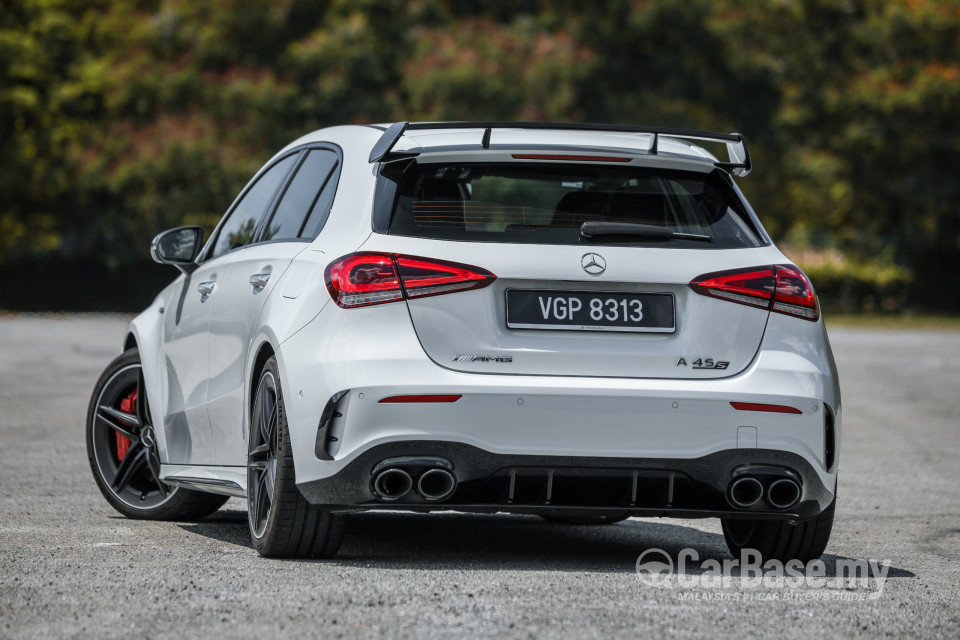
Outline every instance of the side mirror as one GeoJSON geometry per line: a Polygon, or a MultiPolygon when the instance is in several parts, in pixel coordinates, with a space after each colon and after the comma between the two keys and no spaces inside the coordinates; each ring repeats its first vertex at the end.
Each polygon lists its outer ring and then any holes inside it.
{"type": "Polygon", "coordinates": [[[204,232],[202,227],[196,226],[185,226],[168,230],[157,235],[151,243],[151,256],[155,262],[173,265],[186,274],[192,273],[198,266],[195,261],[201,250],[204,232]]]}

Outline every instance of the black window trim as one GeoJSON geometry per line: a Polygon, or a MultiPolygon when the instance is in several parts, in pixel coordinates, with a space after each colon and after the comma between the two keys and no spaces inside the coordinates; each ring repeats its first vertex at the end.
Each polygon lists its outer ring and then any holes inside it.
{"type": "MultiPolygon", "coordinates": [[[[221,232],[225,224],[234,213],[238,205],[263,176],[279,163],[293,155],[302,154],[302,148],[297,148],[276,158],[273,162],[263,166],[246,185],[233,202],[218,224],[199,262],[204,262],[222,257],[242,249],[256,244],[261,226],[266,213],[262,214],[258,220],[253,236],[253,240],[248,244],[228,250],[219,256],[214,257],[210,256],[214,251],[221,232]]],[[[292,170],[297,167],[300,161],[298,157],[284,176],[275,190],[265,211],[271,211],[277,198],[277,194],[283,189],[290,177],[292,170]]]]}
{"type": "Polygon", "coordinates": [[[311,242],[321,233],[326,224],[329,219],[329,214],[335,201],[342,167],[342,155],[338,153],[338,158],[336,163],[324,181],[311,204],[308,212],[304,219],[298,232],[298,238],[302,238],[314,206],[315,206],[334,177],[336,178],[336,182],[333,186],[334,192],[334,197],[330,203],[330,207],[323,214],[323,224],[314,237],[305,239],[311,242]]]}
{"type": "Polygon", "coordinates": [[[299,170],[304,163],[311,150],[324,150],[333,152],[337,157],[337,161],[315,195],[302,221],[295,238],[289,238],[277,239],[276,241],[305,241],[312,242],[314,238],[305,239],[301,237],[313,208],[316,204],[333,175],[336,173],[339,181],[339,171],[342,165],[342,151],[339,146],[331,143],[311,143],[299,148],[302,153],[291,171],[285,178],[280,190],[275,196],[268,208],[269,214],[263,218],[262,224],[258,225],[254,235],[254,240],[251,244],[262,244],[268,242],[276,242],[272,240],[264,241],[262,238],[276,214],[280,203],[292,184],[299,170]]]}
{"type": "MultiPolygon", "coordinates": [[[[276,242],[305,241],[310,242],[314,239],[293,238],[265,241],[260,240],[267,223],[273,218],[280,199],[286,192],[292,178],[303,162],[308,152],[313,149],[326,149],[337,154],[337,164],[318,192],[317,197],[321,194],[333,173],[337,173],[337,181],[343,164],[343,153],[339,145],[328,142],[312,142],[294,148],[278,157],[268,165],[264,165],[248,182],[219,221],[206,247],[197,261],[199,264],[228,255],[251,246],[276,242]],[[276,165],[293,155],[299,156],[284,176],[272,196],[264,214],[260,218],[254,231],[253,240],[248,244],[229,250],[215,258],[211,258],[221,231],[225,223],[234,212],[238,205],[260,178],[276,165]]],[[[298,233],[302,233],[308,217],[306,215],[298,233]]]]}
{"type": "Polygon", "coordinates": [[[308,151],[302,148],[298,150],[299,156],[286,176],[271,200],[266,210],[266,214],[259,221],[253,235],[253,239],[250,244],[259,244],[263,243],[262,237],[276,213],[280,202],[287,192],[293,180],[306,158],[308,151]]]}

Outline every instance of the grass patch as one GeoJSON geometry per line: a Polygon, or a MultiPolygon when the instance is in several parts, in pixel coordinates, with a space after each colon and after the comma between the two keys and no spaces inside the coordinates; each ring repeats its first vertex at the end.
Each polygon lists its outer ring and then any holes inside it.
{"type": "Polygon", "coordinates": [[[823,314],[828,328],[847,328],[885,330],[935,330],[960,331],[960,316],[949,316],[918,314],[869,314],[833,313],[827,312],[823,314]]]}

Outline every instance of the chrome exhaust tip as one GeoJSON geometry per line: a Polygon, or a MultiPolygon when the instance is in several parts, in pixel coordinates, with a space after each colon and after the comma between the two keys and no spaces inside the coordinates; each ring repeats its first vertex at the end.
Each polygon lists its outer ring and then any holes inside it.
{"type": "Polygon", "coordinates": [[[763,486],[758,479],[751,477],[742,477],[735,480],[730,484],[728,492],[730,502],[736,507],[741,508],[748,508],[758,503],[763,498],[763,486]]]}
{"type": "Polygon", "coordinates": [[[448,498],[455,490],[457,484],[456,479],[452,473],[446,469],[434,468],[425,471],[419,476],[417,487],[417,492],[425,499],[429,501],[439,501],[448,498]]]}
{"type": "Polygon", "coordinates": [[[801,489],[798,483],[792,479],[782,478],[771,483],[767,490],[767,501],[770,506],[779,509],[786,509],[793,506],[800,499],[801,493],[801,489]]]}
{"type": "Polygon", "coordinates": [[[389,468],[379,473],[374,480],[374,489],[377,495],[382,499],[388,501],[393,501],[398,500],[410,492],[413,486],[413,481],[409,473],[401,469],[389,468]]]}

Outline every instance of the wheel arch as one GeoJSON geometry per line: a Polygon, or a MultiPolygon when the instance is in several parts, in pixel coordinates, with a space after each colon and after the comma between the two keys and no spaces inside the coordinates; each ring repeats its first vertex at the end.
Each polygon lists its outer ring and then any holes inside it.
{"type": "MultiPolygon", "coordinates": [[[[162,347],[162,332],[164,303],[162,295],[157,297],[149,307],[132,319],[126,331],[122,345],[123,351],[133,348],[138,350],[147,392],[149,409],[156,425],[163,425],[164,407],[164,374],[165,368],[162,347]]],[[[157,428],[156,435],[160,459],[163,464],[168,462],[167,446],[164,428],[157,428]]]]}
{"type": "Polygon", "coordinates": [[[246,395],[246,401],[245,405],[248,417],[252,411],[255,398],[254,389],[256,385],[258,375],[262,368],[269,358],[276,355],[276,350],[270,340],[266,337],[262,337],[253,352],[254,356],[251,360],[251,366],[248,372],[247,378],[249,382],[246,395]]]}

